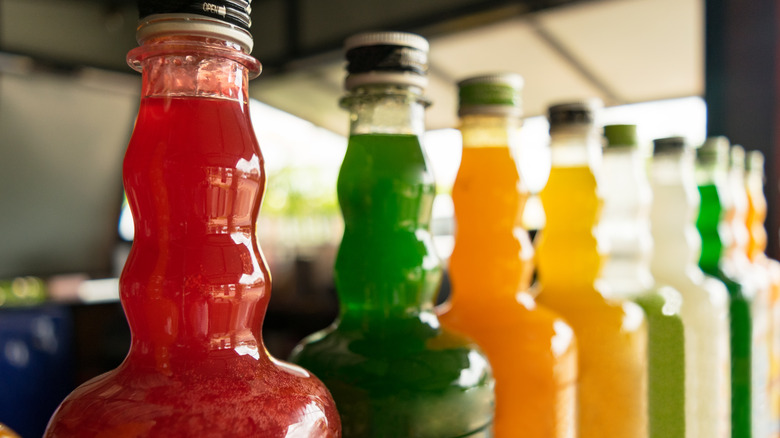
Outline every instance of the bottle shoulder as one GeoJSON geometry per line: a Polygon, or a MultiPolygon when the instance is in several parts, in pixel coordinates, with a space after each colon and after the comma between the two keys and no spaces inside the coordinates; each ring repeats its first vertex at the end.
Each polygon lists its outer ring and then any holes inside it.
{"type": "Polygon", "coordinates": [[[203,433],[202,419],[207,419],[213,431],[234,436],[251,436],[284,437],[287,427],[279,428],[266,420],[269,416],[280,420],[278,424],[327,424],[328,437],[338,437],[339,421],[335,405],[326,388],[318,379],[299,367],[275,361],[259,361],[247,357],[237,360],[241,372],[225,373],[223,367],[237,365],[225,363],[212,369],[195,368],[187,372],[167,373],[152,369],[138,369],[123,365],[84,384],[67,397],[53,417],[46,436],[92,436],[89,432],[97,433],[114,430],[131,430],[142,435],[177,437],[197,436],[203,433]],[[249,411],[241,406],[254,406],[249,411]],[[232,405],[236,409],[224,409],[232,405]]]}
{"type": "Polygon", "coordinates": [[[420,391],[422,387],[433,387],[446,388],[454,385],[463,387],[482,386],[492,380],[489,363],[479,348],[468,339],[445,328],[428,329],[422,337],[419,333],[395,333],[391,335],[377,331],[366,331],[343,329],[336,325],[323,332],[310,336],[298,345],[291,356],[291,361],[311,371],[329,385],[333,382],[361,387],[369,386],[380,392],[420,391]],[[476,378],[464,383],[459,376],[467,370],[476,378]]]}

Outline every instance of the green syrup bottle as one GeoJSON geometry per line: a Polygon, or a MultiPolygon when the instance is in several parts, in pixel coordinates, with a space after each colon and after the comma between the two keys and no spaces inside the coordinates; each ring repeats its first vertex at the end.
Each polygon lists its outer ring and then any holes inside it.
{"type": "Polygon", "coordinates": [[[434,252],[429,228],[435,185],[420,143],[424,119],[428,41],[417,35],[393,32],[362,34],[347,39],[347,94],[341,105],[350,111],[351,128],[348,146],[338,180],[338,196],[346,227],[335,265],[335,280],[340,302],[340,316],[332,326],[307,338],[294,350],[291,360],[310,369],[329,387],[342,417],[343,437],[420,437],[443,438],[491,436],[494,404],[493,380],[487,359],[470,341],[442,329],[434,312],[434,300],[441,275],[441,264],[434,252]]]}
{"type": "Polygon", "coordinates": [[[731,352],[731,374],[732,396],[731,400],[732,438],[748,438],[752,437],[751,424],[751,386],[752,324],[750,296],[751,292],[738,278],[726,255],[730,239],[729,231],[726,222],[729,206],[727,179],[729,152],[729,141],[724,137],[714,137],[709,139],[697,150],[697,180],[701,201],[700,209],[696,224],[702,239],[702,249],[699,261],[699,265],[704,272],[723,282],[728,289],[729,301],[731,352]]]}

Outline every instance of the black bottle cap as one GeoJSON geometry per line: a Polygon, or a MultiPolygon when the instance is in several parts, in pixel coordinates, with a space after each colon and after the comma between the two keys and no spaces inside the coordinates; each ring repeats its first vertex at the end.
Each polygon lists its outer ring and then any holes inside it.
{"type": "Polygon", "coordinates": [[[684,137],[676,136],[670,137],[657,139],[653,140],[653,154],[655,155],[670,152],[675,152],[680,151],[686,149],[688,145],[684,137]]]}
{"type": "Polygon", "coordinates": [[[576,125],[591,125],[595,123],[596,112],[600,109],[602,105],[600,100],[596,99],[589,99],[587,100],[558,104],[550,106],[548,110],[548,118],[551,131],[563,126],[576,125]]]}
{"type": "Polygon", "coordinates": [[[139,17],[143,19],[151,15],[160,14],[171,14],[179,13],[201,15],[223,21],[248,31],[251,26],[251,20],[250,16],[251,8],[250,4],[252,0],[215,0],[205,1],[183,0],[138,0],[139,17]]]}
{"type": "Polygon", "coordinates": [[[426,39],[418,35],[404,32],[369,32],[355,35],[347,39],[345,43],[348,76],[345,84],[347,89],[351,89],[355,86],[374,83],[392,83],[414,85],[423,88],[427,85],[428,53],[429,45],[426,39]]]}

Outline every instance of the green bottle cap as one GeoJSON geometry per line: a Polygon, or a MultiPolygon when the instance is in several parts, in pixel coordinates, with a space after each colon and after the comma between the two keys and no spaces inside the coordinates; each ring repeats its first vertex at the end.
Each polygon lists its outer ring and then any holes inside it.
{"type": "Polygon", "coordinates": [[[470,114],[480,114],[514,116],[522,116],[522,99],[521,94],[524,81],[520,75],[513,73],[503,73],[499,74],[491,74],[468,78],[459,82],[459,116],[470,114]]]}
{"type": "Polygon", "coordinates": [[[607,148],[626,147],[636,147],[638,143],[636,131],[636,125],[620,124],[608,125],[604,126],[604,135],[607,140],[607,148]]]}

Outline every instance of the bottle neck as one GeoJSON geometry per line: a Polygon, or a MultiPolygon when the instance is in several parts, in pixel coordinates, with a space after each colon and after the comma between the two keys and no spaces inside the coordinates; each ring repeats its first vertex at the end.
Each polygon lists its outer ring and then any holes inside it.
{"type": "Polygon", "coordinates": [[[260,64],[256,59],[244,53],[238,44],[224,39],[202,36],[178,34],[174,35],[162,35],[147,39],[141,46],[130,51],[128,55],[128,63],[136,69],[142,71],[142,98],[166,97],[194,97],[218,99],[233,101],[244,105],[248,104],[248,80],[260,73],[260,64]]]}
{"type": "Polygon", "coordinates": [[[727,222],[728,212],[731,207],[731,201],[729,195],[727,163],[722,160],[710,157],[706,161],[698,160],[696,168],[696,177],[701,199],[700,211],[697,220],[697,228],[700,234],[702,242],[702,249],[699,264],[704,271],[711,274],[717,272],[725,258],[725,251],[728,247],[731,240],[731,230],[727,222]]]}
{"type": "Polygon", "coordinates": [[[731,238],[727,254],[729,258],[735,263],[739,264],[743,270],[745,265],[749,264],[748,253],[750,241],[750,236],[747,224],[748,211],[749,207],[748,202],[748,197],[745,185],[744,161],[737,165],[731,166],[728,172],[728,176],[729,196],[731,200],[730,207],[727,213],[726,221],[727,219],[731,233],[731,238]]]}
{"type": "Polygon", "coordinates": [[[342,106],[349,110],[351,123],[349,144],[338,176],[337,193],[344,220],[344,233],[334,267],[335,281],[341,305],[341,327],[386,328],[401,319],[420,322],[420,314],[432,315],[433,300],[441,272],[429,229],[435,186],[419,137],[423,133],[425,102],[418,87],[395,85],[365,85],[354,88],[342,101],[342,106]]]}
{"type": "Polygon", "coordinates": [[[522,122],[520,118],[507,116],[473,114],[461,116],[459,129],[461,133],[464,148],[479,147],[506,147],[515,148],[518,143],[522,122]]]}
{"type": "Polygon", "coordinates": [[[698,270],[697,262],[701,251],[701,239],[695,225],[700,203],[700,196],[696,185],[694,155],[692,149],[683,151],[664,153],[655,155],[651,167],[651,184],[653,195],[651,211],[651,228],[654,239],[654,247],[651,265],[653,274],[661,281],[669,281],[674,278],[687,277],[692,272],[698,270]]]}
{"type": "Polygon", "coordinates": [[[453,309],[466,312],[482,309],[514,305],[518,291],[527,291],[530,285],[533,271],[533,248],[528,234],[522,227],[522,213],[528,196],[528,191],[520,176],[513,154],[521,125],[519,118],[494,115],[472,115],[461,116],[460,129],[463,140],[463,152],[457,176],[452,189],[456,227],[455,244],[450,260],[450,275],[453,291],[451,301],[453,309]]]}
{"type": "Polygon", "coordinates": [[[748,216],[746,221],[749,230],[750,238],[748,253],[751,260],[755,261],[763,255],[766,249],[767,241],[767,235],[764,223],[766,218],[767,203],[763,188],[764,182],[764,178],[763,169],[752,169],[745,175],[745,184],[748,196],[749,205],[748,216]]]}
{"type": "Polygon", "coordinates": [[[152,37],[128,54],[128,61],[143,70],[143,93],[141,106],[124,162],[123,179],[136,227],[133,248],[123,271],[120,284],[121,298],[133,335],[132,360],[166,370],[176,358],[199,357],[214,354],[249,355],[255,358],[266,357],[259,332],[269,297],[270,279],[255,238],[255,225],[265,182],[263,162],[249,118],[247,84],[249,76],[259,71],[259,64],[233,43],[211,37],[184,35],[152,37]]]}
{"type": "Polygon", "coordinates": [[[601,269],[604,248],[603,241],[597,233],[603,199],[599,178],[601,159],[601,148],[598,134],[592,125],[569,125],[551,130],[551,168],[547,183],[540,194],[546,217],[545,227],[541,233],[536,257],[540,283],[544,290],[555,289],[557,293],[568,293],[583,290],[595,291],[595,281],[601,269]]]}
{"type": "Polygon", "coordinates": [[[603,182],[604,204],[600,224],[600,233],[609,249],[609,254],[601,276],[610,284],[613,294],[632,294],[642,292],[653,286],[653,280],[650,271],[650,260],[652,249],[652,237],[650,232],[649,211],[652,200],[652,194],[645,170],[645,164],[639,149],[635,147],[606,148],[603,157],[603,182]]]}
{"type": "Polygon", "coordinates": [[[391,84],[371,84],[355,87],[341,100],[341,106],[350,111],[350,135],[377,134],[390,134],[422,136],[424,132],[424,111],[428,104],[422,95],[423,89],[414,86],[391,84]]]}
{"type": "Polygon", "coordinates": [[[598,130],[594,125],[579,124],[575,125],[558,126],[550,130],[550,137],[551,167],[589,167],[596,173],[600,173],[602,140],[598,130]]]}

